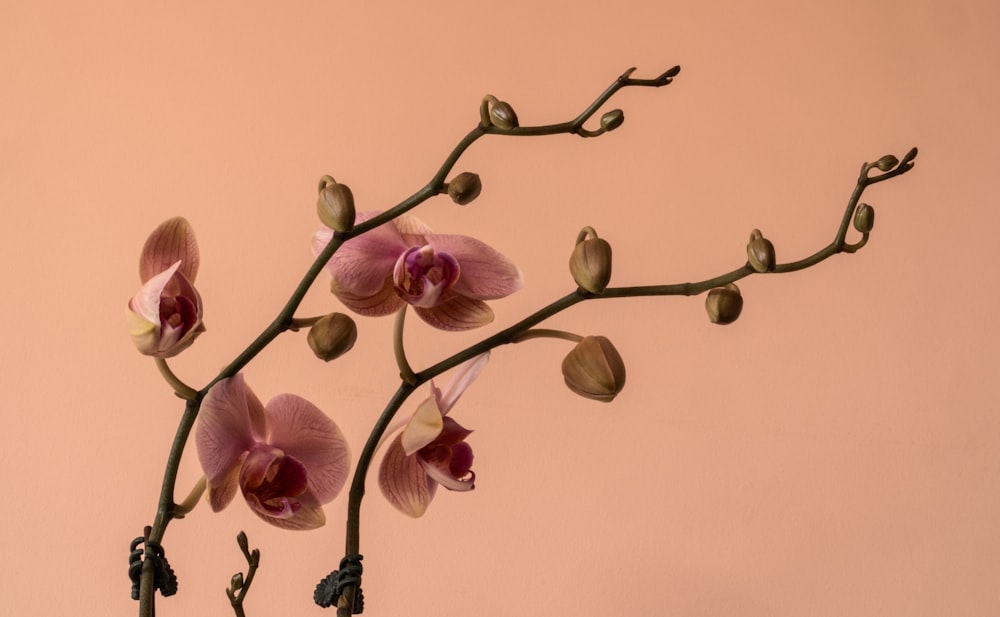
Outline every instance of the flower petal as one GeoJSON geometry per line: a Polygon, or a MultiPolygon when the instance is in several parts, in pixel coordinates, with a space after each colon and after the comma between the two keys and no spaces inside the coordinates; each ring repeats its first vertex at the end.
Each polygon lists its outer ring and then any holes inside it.
{"type": "Polygon", "coordinates": [[[457,476],[452,467],[453,448],[444,444],[432,446],[424,450],[416,457],[428,478],[453,491],[468,491],[474,489],[475,473],[471,471],[472,452],[470,447],[465,444],[457,444],[465,448],[459,448],[461,458],[457,466],[465,472],[457,476]]]}
{"type": "Polygon", "coordinates": [[[408,244],[411,246],[418,246],[424,244],[424,237],[432,233],[432,229],[421,220],[414,215],[407,212],[393,219],[393,224],[402,235],[409,240],[408,244]]]}
{"type": "Polygon", "coordinates": [[[325,523],[325,512],[314,496],[307,492],[297,499],[297,508],[292,507],[289,503],[289,510],[283,510],[280,516],[275,516],[273,508],[266,507],[256,496],[251,494],[246,496],[247,503],[251,510],[266,522],[277,527],[289,530],[308,530],[322,527],[325,523]]]}
{"type": "Polygon", "coordinates": [[[420,404],[407,424],[401,434],[401,444],[406,455],[411,455],[435,440],[441,432],[443,425],[443,416],[436,402],[441,393],[432,385],[432,396],[425,400],[420,404]]]}
{"type": "Polygon", "coordinates": [[[350,462],[350,452],[348,442],[336,424],[318,408],[307,400],[292,394],[281,394],[272,399],[265,408],[269,431],[267,442],[302,463],[307,473],[309,490],[321,505],[333,500],[340,492],[347,480],[350,462]]]}
{"type": "Polygon", "coordinates": [[[428,477],[419,461],[417,456],[407,456],[402,447],[400,437],[396,437],[389,446],[380,466],[379,477],[379,485],[383,494],[393,507],[406,515],[417,518],[423,515],[435,495],[437,484],[428,477]]]}
{"type": "Polygon", "coordinates": [[[265,431],[263,407],[258,399],[245,383],[241,373],[232,378],[223,380],[211,388],[202,402],[195,436],[199,459],[208,481],[213,508],[225,506],[235,493],[238,476],[234,471],[239,469],[245,455],[262,438],[265,431]]]}
{"type": "Polygon", "coordinates": [[[199,266],[199,252],[193,228],[187,220],[182,217],[174,217],[160,224],[148,237],[141,253],[139,267],[140,280],[144,283],[176,262],[181,262],[181,271],[190,282],[195,280],[199,266]]]}
{"type": "Polygon", "coordinates": [[[427,236],[426,241],[436,252],[444,252],[453,256],[461,266],[461,275],[452,288],[456,293],[474,299],[485,300],[505,297],[520,289],[523,285],[523,277],[517,266],[503,255],[488,245],[474,238],[458,235],[439,235],[433,234],[427,236]]]}
{"type": "Polygon", "coordinates": [[[487,351],[462,364],[438,399],[438,405],[442,415],[446,415],[458,400],[467,387],[486,369],[491,353],[487,351]]]}
{"type": "MultiPolygon", "coordinates": [[[[354,296],[364,297],[376,294],[381,290],[387,278],[391,278],[393,269],[398,258],[408,247],[398,229],[391,223],[387,223],[345,242],[325,265],[336,282],[337,287],[354,296]]],[[[325,248],[333,236],[332,230],[324,226],[313,235],[313,251],[316,256],[325,248]]],[[[358,213],[357,224],[374,217],[378,212],[358,213]]]]}
{"type": "Polygon", "coordinates": [[[405,302],[396,292],[391,278],[386,278],[383,283],[383,288],[373,295],[365,296],[356,295],[340,285],[336,279],[331,280],[331,291],[346,307],[355,312],[362,315],[375,317],[388,315],[396,312],[404,306],[405,302]]]}
{"type": "Polygon", "coordinates": [[[420,318],[430,325],[441,330],[456,331],[469,330],[483,326],[493,321],[494,317],[493,311],[485,302],[453,294],[449,299],[432,308],[413,307],[415,311],[420,318]]]}
{"type": "Polygon", "coordinates": [[[129,302],[129,309],[137,314],[147,321],[160,326],[160,299],[171,280],[180,267],[181,262],[177,261],[162,271],[146,280],[136,294],[129,302]]]}
{"type": "Polygon", "coordinates": [[[243,461],[248,453],[244,452],[226,474],[219,479],[214,486],[209,485],[207,495],[210,506],[214,513],[222,510],[231,503],[235,496],[239,487],[238,480],[243,461]]]}

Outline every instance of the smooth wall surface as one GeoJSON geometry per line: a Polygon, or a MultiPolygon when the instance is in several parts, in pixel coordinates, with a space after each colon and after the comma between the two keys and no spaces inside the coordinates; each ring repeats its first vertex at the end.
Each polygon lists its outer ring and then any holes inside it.
{"type": "MultiPolygon", "coordinates": [[[[570,120],[630,65],[649,78],[678,63],[684,70],[667,89],[625,89],[608,106],[625,110],[625,125],[604,137],[484,138],[457,165],[484,178],[482,198],[464,208],[436,198],[416,212],[437,231],[476,235],[514,259],[525,272],[525,290],[494,305],[497,322],[473,336],[439,334],[410,319],[406,342],[414,365],[424,367],[572,290],[566,264],[578,228],[591,224],[615,247],[614,285],[677,283],[715,276],[742,265],[747,235],[756,226],[774,241],[781,262],[802,258],[831,241],[862,162],[920,147],[914,171],[865,193],[878,218],[869,246],[797,274],[752,277],[741,283],[746,304],[740,321],[722,328],[707,322],[700,297],[593,301],[556,316],[547,326],[611,337],[628,363],[628,385],[610,406],[579,399],[563,387],[558,365],[569,346],[549,339],[501,349],[453,413],[472,433],[478,489],[469,494],[440,493],[423,520],[401,517],[370,483],[361,525],[368,615],[981,616],[1000,614],[1000,421],[997,378],[997,200],[1000,8],[991,1],[693,2],[332,2],[261,3],[7,2],[0,4],[0,190],[4,341],[0,349],[4,487],[0,604],[4,615],[130,615],[127,545],[153,518],[167,449],[183,407],[125,333],[124,306],[139,284],[136,261],[146,235],[163,219],[184,214],[199,233],[207,333],[171,367],[196,388],[206,383],[272,319],[310,263],[316,180],[326,172],[351,186],[361,210],[388,208],[421,187],[477,119],[479,99],[488,92],[512,103],[525,126],[570,120]]],[[[230,614],[224,588],[243,564],[234,536],[243,528],[264,559],[245,608],[251,616],[322,614],[310,601],[313,587],[341,558],[346,498],[327,506],[328,526],[306,534],[271,529],[239,502],[217,515],[203,505],[168,529],[165,550],[180,578],[180,594],[157,603],[159,617],[230,614]]],[[[245,370],[262,400],[287,391],[306,397],[333,416],[359,452],[369,427],[397,385],[388,319],[358,319],[361,338],[352,354],[327,366],[311,357],[302,333],[283,336],[245,370]]],[[[306,299],[303,316],[341,309],[322,276],[306,299]]],[[[201,475],[192,449],[181,465],[182,492],[201,475]]]]}

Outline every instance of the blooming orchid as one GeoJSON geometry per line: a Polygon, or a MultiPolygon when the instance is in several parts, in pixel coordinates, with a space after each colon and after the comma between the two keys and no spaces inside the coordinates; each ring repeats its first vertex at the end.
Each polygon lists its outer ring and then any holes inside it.
{"type": "MultiPolygon", "coordinates": [[[[516,265],[485,243],[467,236],[434,234],[429,227],[414,216],[405,214],[343,244],[327,263],[327,269],[332,275],[331,290],[348,308],[362,315],[381,316],[394,313],[409,303],[426,323],[443,330],[469,330],[493,321],[493,312],[484,300],[503,298],[520,289],[523,283],[522,276],[516,265]]],[[[313,251],[318,255],[332,239],[333,231],[324,226],[314,234],[313,251]]],[[[358,214],[358,223],[369,219],[380,213],[370,212],[358,214]]]]}
{"type": "Polygon", "coordinates": [[[168,358],[176,355],[191,345],[196,337],[206,329],[202,321],[203,310],[201,298],[193,284],[198,270],[199,258],[197,243],[190,223],[182,217],[175,217],[161,224],[147,239],[140,258],[141,289],[129,301],[126,314],[129,331],[138,350],[143,354],[161,358],[168,358]]]}
{"type": "Polygon", "coordinates": [[[381,464],[379,475],[379,485],[384,495],[395,508],[414,518],[422,516],[433,498],[439,484],[450,490],[467,491],[474,489],[475,474],[471,469],[473,454],[471,447],[464,441],[471,431],[464,428],[447,415],[464,391],[485,368],[489,358],[489,351],[464,364],[443,392],[431,383],[431,396],[422,402],[401,432],[391,442],[381,464]]]}
{"type": "Polygon", "coordinates": [[[326,522],[322,506],[335,498],[346,482],[349,465],[349,445],[336,424],[314,405],[302,398],[291,394],[280,394],[264,406],[245,382],[242,373],[213,385],[202,402],[196,436],[198,455],[208,483],[208,498],[213,511],[221,511],[230,503],[239,488],[253,512],[269,523],[279,527],[296,530],[318,528],[326,522]]]}

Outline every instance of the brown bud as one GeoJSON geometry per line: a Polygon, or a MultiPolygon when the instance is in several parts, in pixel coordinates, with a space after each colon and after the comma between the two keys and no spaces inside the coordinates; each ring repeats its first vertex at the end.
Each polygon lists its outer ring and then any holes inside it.
{"type": "Polygon", "coordinates": [[[465,205],[471,202],[479,196],[482,188],[481,180],[477,174],[469,172],[463,172],[450,181],[447,186],[447,192],[450,197],[456,204],[465,205]]]}
{"type": "Polygon", "coordinates": [[[896,157],[890,154],[882,157],[874,164],[881,172],[886,172],[892,169],[897,165],[898,165],[899,161],[896,157]]]}
{"type": "Polygon", "coordinates": [[[861,204],[856,211],[853,221],[854,226],[859,232],[866,233],[870,232],[873,228],[875,215],[874,210],[869,204],[861,204]]]}
{"type": "Polygon", "coordinates": [[[770,241],[763,237],[761,233],[758,229],[754,229],[751,234],[747,249],[748,260],[752,268],[757,272],[773,272],[776,266],[775,250],[773,245],[770,241]]]}
{"type": "Polygon", "coordinates": [[[603,292],[610,281],[612,265],[612,250],[610,244],[606,241],[597,237],[591,228],[585,228],[580,234],[569,261],[570,272],[579,287],[591,293],[599,294],[603,292]]]}
{"type": "Polygon", "coordinates": [[[307,339],[309,346],[318,358],[328,362],[348,352],[356,342],[357,336],[357,330],[355,322],[347,315],[335,312],[322,317],[310,328],[307,339]]]}
{"type": "Polygon", "coordinates": [[[621,126],[624,121],[624,115],[622,109],[614,109],[602,115],[600,123],[602,128],[606,131],[611,131],[621,126]]]}
{"type": "Polygon", "coordinates": [[[565,358],[562,363],[562,372],[567,386],[575,393],[586,398],[603,402],[611,402],[624,386],[626,375],[625,366],[620,354],[605,336],[588,336],[581,340],[565,358]]]}
{"type": "Polygon", "coordinates": [[[734,283],[730,283],[725,286],[712,289],[707,295],[705,304],[711,323],[723,325],[734,322],[740,315],[743,304],[743,300],[739,289],[734,283]]]}
{"type": "Polygon", "coordinates": [[[321,177],[317,205],[317,212],[321,222],[336,231],[344,232],[349,231],[353,228],[355,220],[355,210],[353,194],[347,185],[336,183],[329,175],[321,177]]]}
{"type": "Polygon", "coordinates": [[[497,101],[491,106],[489,114],[491,123],[501,129],[508,130],[518,127],[518,119],[511,105],[503,101],[497,101]]]}

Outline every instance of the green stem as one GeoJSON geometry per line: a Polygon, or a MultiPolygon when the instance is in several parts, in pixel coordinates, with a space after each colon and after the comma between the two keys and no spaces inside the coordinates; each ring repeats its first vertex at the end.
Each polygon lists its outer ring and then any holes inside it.
{"type": "Polygon", "coordinates": [[[205,492],[207,485],[207,477],[202,475],[192,488],[187,497],[180,503],[175,505],[173,513],[173,518],[182,518],[192,511],[205,492]]]}
{"type": "Polygon", "coordinates": [[[553,338],[565,340],[576,343],[582,341],[584,337],[567,331],[552,329],[544,329],[537,328],[530,329],[512,338],[511,343],[520,343],[533,338],[553,338]]]}
{"type": "Polygon", "coordinates": [[[161,375],[173,389],[176,395],[181,398],[187,400],[191,400],[197,397],[197,391],[185,383],[176,376],[169,367],[165,359],[161,358],[155,358],[156,365],[161,375]]]}
{"type": "Polygon", "coordinates": [[[416,377],[406,357],[403,340],[403,334],[407,305],[404,305],[396,314],[394,322],[393,337],[393,342],[394,354],[401,378],[406,383],[412,384],[416,383],[416,377]]]}

